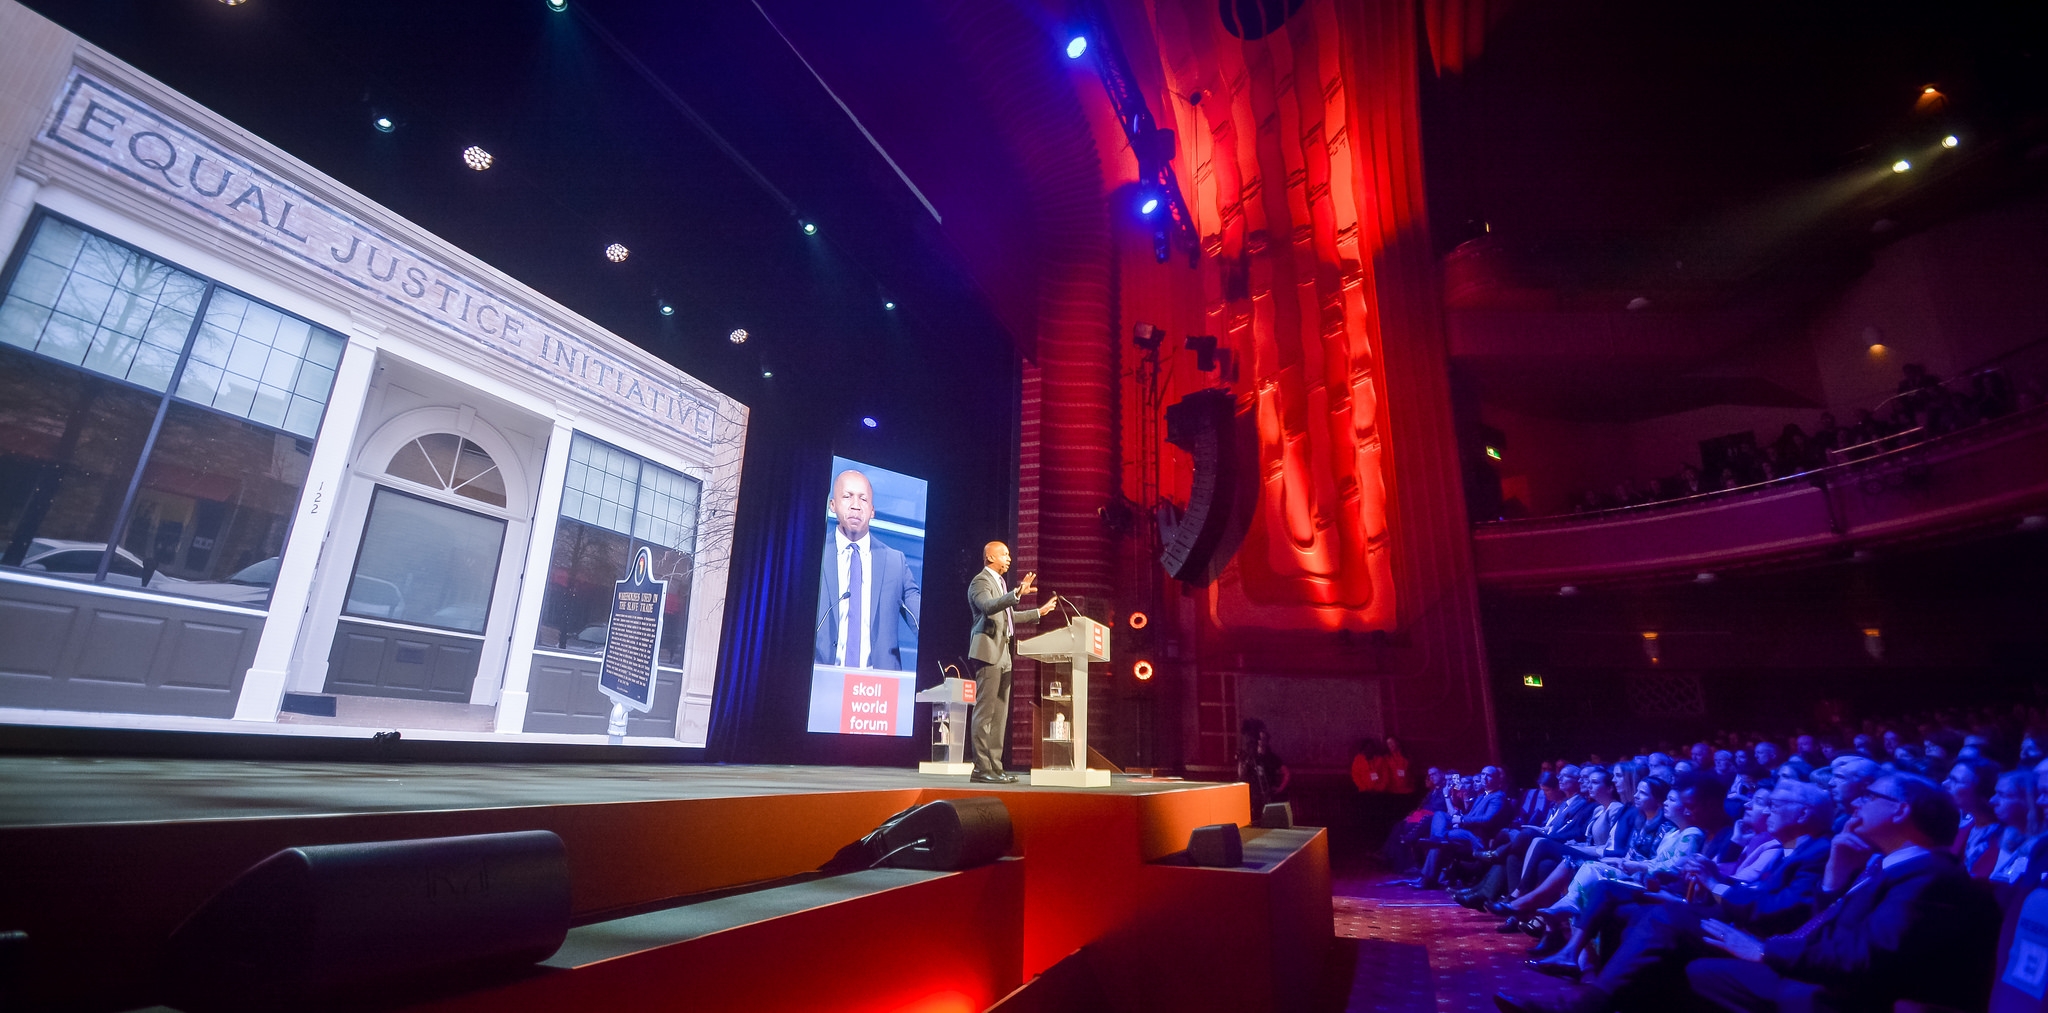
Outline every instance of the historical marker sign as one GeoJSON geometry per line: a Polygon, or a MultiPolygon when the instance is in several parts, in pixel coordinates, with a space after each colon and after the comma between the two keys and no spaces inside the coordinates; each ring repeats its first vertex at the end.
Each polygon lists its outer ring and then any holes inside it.
{"type": "Polygon", "coordinates": [[[644,546],[636,552],[628,578],[615,583],[614,600],[609,619],[605,649],[599,675],[599,688],[605,695],[626,708],[644,713],[652,709],[653,687],[668,584],[653,575],[652,551],[644,546]]]}

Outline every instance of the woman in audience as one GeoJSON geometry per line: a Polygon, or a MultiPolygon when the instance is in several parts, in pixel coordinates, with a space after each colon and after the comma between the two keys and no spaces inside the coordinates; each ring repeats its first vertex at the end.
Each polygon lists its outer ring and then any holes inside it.
{"type": "Polygon", "coordinates": [[[1733,861],[1716,863],[1719,873],[1724,877],[1741,882],[1750,882],[1762,876],[1765,870],[1772,866],[1783,853],[1783,844],[1767,831],[1771,807],[1772,792],[1758,790],[1751,795],[1736,825],[1738,842],[1743,849],[1733,861]]]}
{"type": "Polygon", "coordinates": [[[1990,806],[2001,827],[1995,861],[1988,878],[2003,910],[2025,895],[2048,865],[2048,836],[2039,802],[2036,776],[2032,770],[2016,769],[1999,774],[1990,806]]]}
{"type": "Polygon", "coordinates": [[[1995,787],[1998,771],[1996,763],[1980,758],[1961,759],[1953,764],[1948,777],[1943,783],[1962,814],[1962,820],[1952,849],[1973,879],[1988,879],[1997,859],[2000,823],[1991,805],[1992,792],[1995,787]]]}

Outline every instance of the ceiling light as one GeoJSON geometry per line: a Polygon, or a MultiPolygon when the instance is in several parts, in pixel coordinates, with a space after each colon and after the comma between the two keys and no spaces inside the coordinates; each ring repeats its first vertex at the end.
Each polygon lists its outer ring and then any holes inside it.
{"type": "Polygon", "coordinates": [[[1887,348],[1883,343],[1874,343],[1869,346],[1868,350],[1869,354],[1875,357],[1880,357],[1886,354],[1887,348]]]}
{"type": "Polygon", "coordinates": [[[817,234],[818,229],[817,224],[807,221],[800,222],[803,233],[808,236],[817,234]]]}
{"type": "Polygon", "coordinates": [[[614,263],[624,262],[629,256],[629,249],[618,243],[612,243],[605,248],[604,254],[608,260],[614,263]]]}
{"type": "Polygon", "coordinates": [[[546,0],[548,6],[552,11],[559,12],[565,11],[568,5],[567,0],[546,0]]]}
{"type": "Polygon", "coordinates": [[[664,317],[673,316],[674,312],[674,307],[666,302],[662,302],[659,307],[659,311],[664,317]]]}
{"type": "Polygon", "coordinates": [[[862,425],[866,428],[873,429],[878,428],[878,420],[870,416],[864,416],[861,420],[862,425]]]}
{"type": "Polygon", "coordinates": [[[1951,134],[1944,137],[1941,142],[1943,147],[1949,149],[1956,148],[1959,144],[1959,138],[1955,135],[1951,134]]]}
{"type": "Polygon", "coordinates": [[[247,1],[245,0],[221,0],[222,3],[227,6],[238,6],[247,1]]]}
{"type": "Polygon", "coordinates": [[[1894,173],[1904,173],[1910,170],[1912,167],[1910,162],[1904,159],[1900,159],[1892,164],[1891,169],[1894,173]]]}
{"type": "Polygon", "coordinates": [[[478,171],[487,170],[493,164],[494,158],[489,152],[476,145],[472,145],[463,150],[462,157],[465,164],[472,169],[478,171]]]}
{"type": "Polygon", "coordinates": [[[1937,87],[1933,85],[1928,85],[1923,88],[1922,95],[1934,95],[1939,93],[1937,87]]]}
{"type": "Polygon", "coordinates": [[[1088,47],[1088,38],[1084,35],[1076,35],[1065,45],[1065,53],[1069,59],[1078,59],[1085,54],[1088,47]]]}
{"type": "Polygon", "coordinates": [[[392,133],[395,129],[395,122],[388,117],[380,116],[373,121],[374,128],[380,132],[387,133],[392,133]]]}
{"type": "Polygon", "coordinates": [[[735,328],[728,334],[728,340],[733,344],[738,345],[743,344],[748,340],[749,334],[744,328],[735,328]]]}
{"type": "Polygon", "coordinates": [[[760,372],[763,379],[772,379],[774,374],[773,374],[772,370],[764,369],[760,372]]]}
{"type": "Polygon", "coordinates": [[[884,301],[883,306],[884,310],[892,311],[896,309],[896,303],[893,301],[884,301]]]}

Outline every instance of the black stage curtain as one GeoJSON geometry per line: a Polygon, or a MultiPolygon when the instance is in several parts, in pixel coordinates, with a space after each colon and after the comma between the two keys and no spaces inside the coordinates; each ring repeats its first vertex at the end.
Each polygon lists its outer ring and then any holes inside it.
{"type": "Polygon", "coordinates": [[[817,593],[817,536],[825,503],[830,451],[817,440],[758,423],[764,413],[756,413],[743,468],[719,663],[707,743],[708,760],[739,763],[787,762],[791,735],[801,735],[803,694],[808,692],[811,638],[803,620],[813,612],[817,593]]]}

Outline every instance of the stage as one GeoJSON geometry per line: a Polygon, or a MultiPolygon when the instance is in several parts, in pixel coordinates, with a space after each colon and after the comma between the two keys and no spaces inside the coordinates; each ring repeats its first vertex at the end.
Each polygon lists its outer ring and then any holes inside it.
{"type": "Polygon", "coordinates": [[[528,979],[398,1004],[445,1009],[562,1008],[562,1003],[666,1004],[686,995],[702,1007],[979,1010],[1098,1000],[1119,1008],[1297,1008],[1333,933],[1327,839],[1321,829],[1245,830],[1246,865],[1232,869],[1195,868],[1178,856],[1195,826],[1249,822],[1246,786],[1120,776],[1097,790],[978,784],[889,768],[618,764],[317,763],[279,761],[0,756],[0,859],[16,884],[0,897],[0,929],[27,930],[32,948],[22,983],[28,1004],[112,1010],[152,1005],[161,943],[176,925],[241,871],[286,846],[549,829],[567,845],[575,925],[568,944],[528,979]],[[931,799],[991,795],[1004,801],[1015,832],[1009,859],[954,874],[881,869],[825,879],[801,878],[895,812],[931,799]]]}

